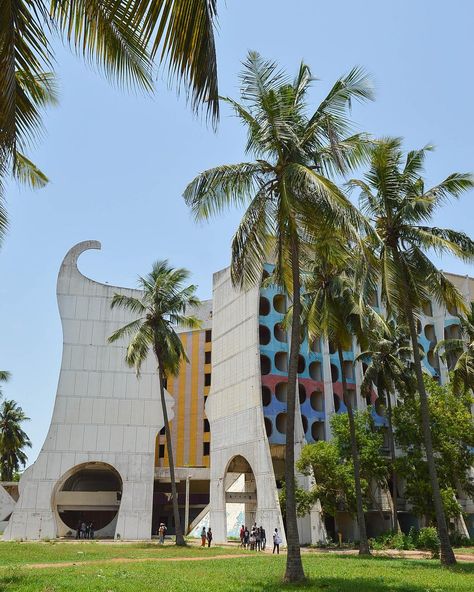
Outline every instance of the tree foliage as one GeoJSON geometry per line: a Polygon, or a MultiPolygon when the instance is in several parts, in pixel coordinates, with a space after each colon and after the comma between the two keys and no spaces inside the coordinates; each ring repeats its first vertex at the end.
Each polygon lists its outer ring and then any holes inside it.
{"type": "MultiPolygon", "coordinates": [[[[428,399],[434,455],[445,513],[449,517],[459,516],[461,509],[455,497],[461,490],[470,497],[474,496],[474,481],[471,474],[471,468],[474,463],[474,427],[470,408],[473,402],[472,395],[466,392],[454,392],[452,382],[442,387],[433,379],[426,377],[425,382],[429,395],[428,399]]],[[[397,459],[397,471],[406,480],[405,497],[413,506],[415,513],[420,516],[427,516],[430,522],[435,523],[432,493],[422,435],[419,398],[409,395],[404,397],[393,411],[395,430],[395,439],[402,454],[397,459]]]]}
{"type": "Polygon", "coordinates": [[[14,477],[27,462],[27,455],[24,449],[31,447],[31,441],[20,425],[29,419],[25,414],[20,406],[14,400],[4,400],[0,406],[0,480],[5,481],[11,481],[14,477]]]}

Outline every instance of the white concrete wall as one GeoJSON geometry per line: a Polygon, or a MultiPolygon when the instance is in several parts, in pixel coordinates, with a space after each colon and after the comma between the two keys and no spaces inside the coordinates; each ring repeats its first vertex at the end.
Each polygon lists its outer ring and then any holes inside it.
{"type": "Polygon", "coordinates": [[[210,522],[216,542],[223,542],[226,538],[225,476],[230,461],[237,455],[243,456],[249,463],[255,476],[257,492],[257,508],[256,521],[265,527],[268,537],[276,526],[283,534],[283,526],[268,440],[265,431],[261,400],[260,355],[258,336],[258,309],[259,287],[246,291],[238,291],[232,287],[229,268],[214,275],[213,299],[213,350],[212,384],[206,407],[206,412],[211,428],[211,451],[210,522]]]}
{"type": "MultiPolygon", "coordinates": [[[[4,535],[5,539],[34,539],[61,536],[69,530],[61,521],[56,510],[55,492],[74,468],[85,463],[94,462],[107,463],[117,470],[123,482],[123,490],[115,534],[120,534],[122,539],[149,539],[151,534],[155,439],[163,424],[155,362],[151,357],[145,364],[138,381],[134,371],[125,364],[125,343],[108,344],[107,339],[116,329],[133,319],[128,312],[118,308],[111,310],[110,305],[114,293],[140,296],[140,292],[101,284],[85,277],[77,270],[77,260],[82,251],[101,248],[97,241],[87,241],[74,246],[65,257],[58,276],[57,295],[63,330],[63,351],[61,368],[52,420],[46,439],[36,462],[23,475],[20,484],[20,498],[4,535]]],[[[173,416],[171,408],[168,412],[170,420],[173,416]]],[[[168,394],[170,406],[173,399],[168,394]]]]}

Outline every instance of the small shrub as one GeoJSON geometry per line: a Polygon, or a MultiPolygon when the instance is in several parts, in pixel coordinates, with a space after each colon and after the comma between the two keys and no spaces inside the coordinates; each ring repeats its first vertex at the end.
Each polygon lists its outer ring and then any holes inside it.
{"type": "Polygon", "coordinates": [[[440,544],[436,528],[432,527],[427,527],[420,529],[417,539],[417,549],[427,550],[431,552],[433,558],[439,558],[440,544]]]}

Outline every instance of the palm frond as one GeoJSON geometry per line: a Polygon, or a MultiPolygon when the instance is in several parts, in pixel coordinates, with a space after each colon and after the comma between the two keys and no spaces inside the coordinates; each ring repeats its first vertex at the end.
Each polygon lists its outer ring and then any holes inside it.
{"type": "Polygon", "coordinates": [[[20,152],[16,152],[15,155],[13,169],[13,173],[16,179],[21,183],[29,186],[33,189],[37,189],[42,188],[48,184],[49,180],[47,176],[30,160],[20,152]]]}

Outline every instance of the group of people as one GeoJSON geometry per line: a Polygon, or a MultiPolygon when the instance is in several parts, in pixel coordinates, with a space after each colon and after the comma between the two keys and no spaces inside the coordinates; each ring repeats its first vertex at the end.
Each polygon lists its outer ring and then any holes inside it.
{"type": "Polygon", "coordinates": [[[94,534],[95,534],[93,522],[86,522],[79,519],[76,530],[76,539],[94,539],[94,534]]]}
{"type": "Polygon", "coordinates": [[[207,542],[207,546],[210,548],[213,537],[212,531],[210,527],[208,528],[206,533],[206,528],[204,525],[201,531],[201,546],[204,547],[206,546],[206,542],[207,542]]]}
{"type": "MultiPolygon", "coordinates": [[[[242,525],[240,531],[240,546],[243,548],[258,551],[264,551],[266,547],[266,532],[262,525],[258,527],[255,522],[250,531],[246,525],[242,525]]],[[[279,550],[282,540],[277,528],[276,527],[273,536],[273,552],[279,554],[279,550]]]]}

